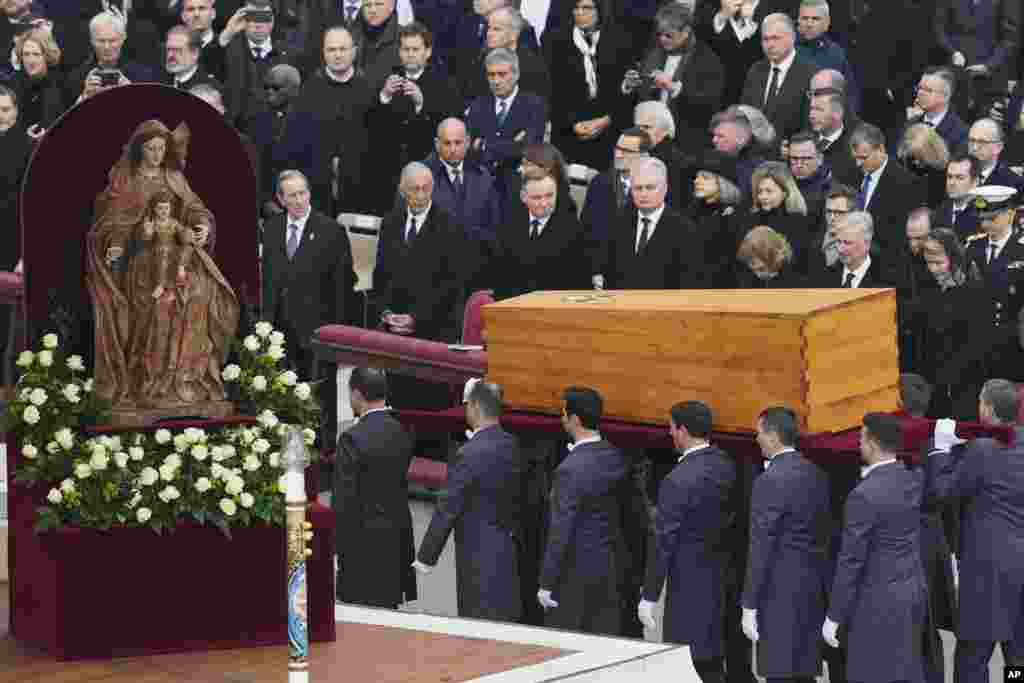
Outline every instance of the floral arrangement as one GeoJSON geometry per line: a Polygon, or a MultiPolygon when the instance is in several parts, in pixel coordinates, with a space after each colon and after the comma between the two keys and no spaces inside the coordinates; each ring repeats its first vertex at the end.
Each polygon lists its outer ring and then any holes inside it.
{"type": "Polygon", "coordinates": [[[257,523],[284,525],[283,445],[291,428],[300,428],[307,448],[314,443],[321,414],[311,385],[279,365],[285,357],[285,338],[268,323],[259,321],[240,346],[237,364],[229,364],[221,371],[231,397],[256,417],[255,423],[208,430],[193,428],[96,435],[87,433],[83,427],[103,420],[109,408],[96,398],[80,355],[63,356],[56,334],[44,335],[40,352],[23,351],[16,362],[23,372],[8,408],[7,425],[22,449],[15,480],[26,484],[52,486],[37,511],[36,531],[46,531],[68,524],[104,530],[116,525],[151,528],[158,533],[172,529],[184,519],[217,526],[229,535],[229,528],[257,523]]]}

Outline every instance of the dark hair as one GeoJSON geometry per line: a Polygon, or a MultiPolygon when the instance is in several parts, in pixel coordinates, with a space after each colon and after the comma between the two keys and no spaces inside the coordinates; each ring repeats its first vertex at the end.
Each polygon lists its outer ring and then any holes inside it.
{"type": "Polygon", "coordinates": [[[433,42],[433,35],[429,28],[423,22],[415,21],[411,23],[398,28],[398,34],[399,44],[403,38],[421,37],[426,48],[432,48],[433,42]]]}
{"type": "Polygon", "coordinates": [[[565,412],[567,416],[577,415],[583,427],[592,430],[598,430],[603,410],[603,401],[601,395],[594,389],[586,387],[570,386],[564,392],[562,397],[565,404],[565,412]]]}
{"type": "Polygon", "coordinates": [[[932,386],[919,374],[905,373],[900,375],[900,394],[903,407],[906,412],[915,417],[923,417],[926,413],[932,392],[932,386]]]}
{"type": "MultiPolygon", "coordinates": [[[[595,26],[595,30],[603,28],[612,24],[614,20],[610,6],[609,0],[592,0],[595,6],[597,15],[597,20],[595,26]]],[[[571,34],[571,29],[575,24],[573,20],[573,10],[584,0],[574,0],[568,8],[568,13],[570,32],[571,34]]]]}
{"type": "Polygon", "coordinates": [[[154,211],[156,206],[161,203],[170,203],[173,209],[175,197],[173,193],[168,190],[159,190],[150,197],[147,208],[150,213],[154,211]]]}
{"type": "Polygon", "coordinates": [[[841,198],[847,199],[851,206],[856,206],[856,202],[858,193],[855,189],[848,185],[840,183],[833,185],[826,196],[826,200],[831,200],[841,198]]]}
{"type": "Polygon", "coordinates": [[[817,154],[821,155],[822,151],[821,147],[817,134],[807,130],[803,130],[790,137],[789,142],[790,147],[796,144],[813,143],[817,154]]]}
{"type": "Polygon", "coordinates": [[[760,413],[759,419],[765,432],[775,433],[783,446],[796,447],[799,436],[799,429],[795,412],[789,408],[782,406],[768,407],[760,413]]]}
{"type": "Polygon", "coordinates": [[[882,130],[873,124],[862,122],[853,131],[850,138],[850,144],[851,148],[861,144],[866,144],[875,149],[881,148],[885,149],[886,143],[885,135],[882,130]]]}
{"type": "Polygon", "coordinates": [[[16,91],[4,85],[0,85],[0,97],[9,97],[12,101],[13,104],[17,109],[18,105],[18,97],[16,91]]]}
{"type": "Polygon", "coordinates": [[[562,153],[553,145],[549,143],[533,143],[525,146],[522,153],[522,159],[541,167],[556,180],[560,190],[563,186],[568,187],[569,181],[568,166],[562,153]]]}
{"type": "Polygon", "coordinates": [[[387,399],[388,387],[387,377],[384,371],[376,368],[360,367],[354,369],[349,380],[349,390],[358,390],[366,401],[379,401],[387,399]]]}
{"type": "Polygon", "coordinates": [[[504,411],[503,396],[503,391],[498,384],[480,381],[475,383],[467,398],[467,402],[475,405],[485,417],[494,419],[500,418],[504,411]]]}
{"type": "Polygon", "coordinates": [[[966,250],[957,234],[951,228],[933,227],[927,237],[927,241],[935,241],[941,246],[950,262],[950,272],[955,274],[958,270],[970,278],[970,270],[967,258],[966,250]]]}
{"type": "Polygon", "coordinates": [[[847,109],[847,98],[844,91],[835,87],[826,87],[810,91],[811,100],[819,97],[829,102],[831,107],[839,110],[844,116],[847,109]]]}
{"type": "Polygon", "coordinates": [[[167,31],[166,38],[176,34],[181,34],[186,36],[187,41],[186,45],[191,52],[199,52],[202,48],[202,32],[192,30],[181,24],[179,24],[172,27],[167,31]]]}
{"type": "Polygon", "coordinates": [[[903,427],[901,418],[889,413],[872,412],[864,415],[863,424],[872,439],[878,443],[885,452],[896,453],[903,449],[903,427]]]}
{"type": "Polygon", "coordinates": [[[670,410],[672,423],[677,427],[685,427],[694,438],[705,438],[711,434],[713,425],[713,417],[711,409],[703,402],[693,400],[676,403],[670,410]]]}
{"type": "Polygon", "coordinates": [[[991,407],[997,419],[1003,424],[1015,424],[1019,413],[1019,396],[1016,386],[1010,381],[1003,379],[989,379],[983,386],[980,393],[980,398],[991,407]]]}
{"type": "Polygon", "coordinates": [[[958,152],[951,155],[947,164],[948,169],[949,164],[969,162],[969,173],[972,179],[976,179],[980,178],[981,168],[981,163],[978,158],[965,152],[958,152]]]}
{"type": "Polygon", "coordinates": [[[639,153],[648,153],[653,145],[650,137],[646,130],[637,126],[633,126],[622,130],[619,135],[621,137],[632,137],[640,140],[639,149],[639,153]]]}

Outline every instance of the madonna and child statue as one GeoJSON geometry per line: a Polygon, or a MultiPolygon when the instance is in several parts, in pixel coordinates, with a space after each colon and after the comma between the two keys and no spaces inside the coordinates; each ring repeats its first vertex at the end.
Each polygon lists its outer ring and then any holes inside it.
{"type": "Polygon", "coordinates": [[[216,235],[216,220],[184,176],[190,133],[184,122],[171,132],[160,120],[149,119],[137,126],[111,170],[106,188],[96,197],[94,219],[86,244],[86,282],[95,317],[95,392],[112,404],[115,423],[144,424],[161,418],[181,416],[223,417],[231,412],[220,372],[238,328],[239,299],[211,256],[216,235]]]}

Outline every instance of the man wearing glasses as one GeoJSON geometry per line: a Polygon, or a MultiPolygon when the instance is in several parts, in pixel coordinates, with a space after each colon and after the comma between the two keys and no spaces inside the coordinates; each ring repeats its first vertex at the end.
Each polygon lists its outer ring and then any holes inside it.
{"type": "Polygon", "coordinates": [[[978,159],[981,165],[979,185],[992,185],[1013,187],[1020,192],[1024,192],[1024,178],[1010,170],[1006,163],[1000,159],[1005,147],[1005,141],[1003,129],[996,122],[989,118],[981,118],[974,122],[968,133],[968,149],[971,155],[978,159]]]}
{"type": "Polygon", "coordinates": [[[823,210],[824,197],[832,184],[832,173],[817,142],[817,136],[811,131],[802,131],[791,138],[788,150],[788,162],[790,170],[807,204],[808,215],[819,221],[823,210]]]}

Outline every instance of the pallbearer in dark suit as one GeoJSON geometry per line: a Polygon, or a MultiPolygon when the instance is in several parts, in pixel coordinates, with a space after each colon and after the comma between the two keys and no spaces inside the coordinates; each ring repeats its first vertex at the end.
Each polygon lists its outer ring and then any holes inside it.
{"type": "Polygon", "coordinates": [[[821,673],[820,626],[824,617],[825,584],[830,518],[830,492],[827,474],[795,449],[798,437],[796,415],[787,407],[770,407],[760,414],[757,426],[757,440],[763,454],[767,459],[765,472],[755,480],[751,497],[750,540],[746,582],[741,602],[743,611],[743,630],[757,646],[757,672],[771,681],[809,681],[821,673]]]}
{"type": "Polygon", "coordinates": [[[414,545],[411,514],[408,505],[407,471],[413,455],[413,441],[386,405],[387,380],[383,370],[357,367],[352,373],[349,384],[353,412],[358,418],[357,423],[339,437],[333,503],[336,515],[337,550],[339,562],[337,596],[344,602],[391,608],[417,597],[415,573],[413,569],[414,545]]]}
{"type": "Polygon", "coordinates": [[[472,431],[468,442],[460,449],[459,458],[449,470],[447,486],[448,495],[435,512],[422,542],[414,568],[423,573],[429,572],[436,563],[451,531],[455,530],[457,600],[459,616],[518,622],[521,614],[519,540],[521,532],[521,506],[525,483],[525,466],[517,438],[503,429],[499,423],[503,408],[502,391],[498,385],[478,381],[469,391],[466,403],[466,419],[472,431]]]}
{"type": "Polygon", "coordinates": [[[921,472],[907,467],[895,458],[903,446],[903,429],[899,416],[871,412],[864,416],[861,438],[862,480],[849,496],[844,509],[844,531],[830,598],[828,616],[822,626],[823,637],[830,646],[837,648],[841,639],[847,650],[847,678],[851,681],[880,682],[922,680],[922,632],[926,609],[926,588],[921,561],[920,516],[923,479],[921,472]]]}
{"type": "Polygon", "coordinates": [[[959,545],[959,604],[956,633],[955,680],[959,683],[983,682],[988,680],[988,665],[996,642],[1000,642],[1007,665],[1024,665],[1024,429],[1016,422],[1019,406],[1017,388],[1008,380],[988,380],[980,392],[979,411],[983,423],[1015,428],[1013,446],[1005,447],[992,439],[978,439],[961,448],[956,446],[964,442],[955,437],[955,421],[940,421],[936,424],[935,449],[929,457],[941,463],[932,470],[937,476],[936,490],[959,500],[962,509],[959,545]]]}
{"type": "Polygon", "coordinates": [[[689,645],[695,669],[704,683],[723,682],[725,584],[729,555],[726,537],[732,525],[734,513],[732,502],[737,475],[736,462],[722,450],[708,443],[713,423],[712,410],[698,400],[675,404],[671,411],[670,431],[675,449],[680,455],[678,463],[660,484],[655,531],[655,548],[647,567],[646,582],[637,611],[641,622],[650,629],[656,627],[653,611],[667,577],[667,594],[665,606],[663,641],[689,645]]]}
{"type": "Polygon", "coordinates": [[[553,474],[549,534],[539,582],[538,601],[546,612],[545,625],[597,634],[617,635],[622,629],[618,588],[624,560],[624,540],[622,536],[622,517],[630,471],[629,462],[618,449],[603,439],[598,431],[603,404],[600,394],[591,388],[569,387],[563,394],[562,424],[573,442],[569,447],[569,453],[553,474]]]}
{"type": "Polygon", "coordinates": [[[605,287],[609,289],[661,289],[706,288],[711,286],[712,269],[705,256],[706,236],[700,235],[691,220],[665,204],[668,175],[666,165],[658,159],[641,159],[632,166],[631,177],[632,199],[636,209],[622,215],[617,226],[613,227],[604,274],[605,287]]]}
{"type": "MultiPolygon", "coordinates": [[[[278,200],[287,211],[266,221],[263,232],[263,313],[274,320],[277,327],[287,334],[289,355],[300,374],[313,377],[312,335],[315,329],[329,323],[353,323],[359,317],[354,296],[355,275],[348,234],[334,221],[311,208],[308,182],[302,173],[289,169],[278,176],[278,200]]],[[[333,372],[326,372],[320,387],[320,398],[324,411],[325,426],[324,443],[334,443],[336,427],[336,387],[333,372]]]]}

